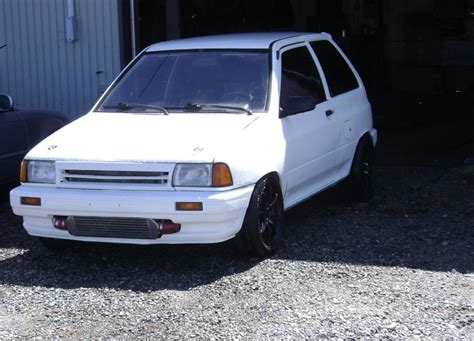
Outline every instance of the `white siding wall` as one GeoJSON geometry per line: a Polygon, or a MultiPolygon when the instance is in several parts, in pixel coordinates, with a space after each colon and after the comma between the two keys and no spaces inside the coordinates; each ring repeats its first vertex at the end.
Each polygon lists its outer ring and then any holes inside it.
{"type": "Polygon", "coordinates": [[[77,41],[67,42],[65,23],[67,15],[67,0],[0,0],[0,46],[7,44],[5,48],[0,49],[0,92],[12,95],[19,107],[45,109],[60,111],[72,118],[82,115],[90,109],[101,93],[120,71],[120,55],[118,5],[118,0],[75,0],[76,32],[77,41]]]}

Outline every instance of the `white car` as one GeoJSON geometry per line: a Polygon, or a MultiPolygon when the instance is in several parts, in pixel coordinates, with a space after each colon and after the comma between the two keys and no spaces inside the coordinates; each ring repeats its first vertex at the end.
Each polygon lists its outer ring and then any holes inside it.
{"type": "Polygon", "coordinates": [[[352,65],[328,34],[280,33],[239,34],[203,37],[164,42],[148,47],[127,66],[89,113],[50,136],[27,154],[22,164],[21,185],[12,191],[10,198],[14,213],[23,217],[26,231],[50,246],[57,246],[61,240],[139,244],[169,244],[216,243],[235,238],[244,249],[259,256],[271,255],[281,241],[284,211],[346,178],[350,179],[351,188],[357,199],[368,200],[373,194],[374,155],[377,133],[372,124],[372,112],[362,81],[352,65]]]}

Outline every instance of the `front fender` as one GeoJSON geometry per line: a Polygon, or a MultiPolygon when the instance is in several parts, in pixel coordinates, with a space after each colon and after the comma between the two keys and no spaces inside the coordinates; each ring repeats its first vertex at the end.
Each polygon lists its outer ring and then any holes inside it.
{"type": "Polygon", "coordinates": [[[280,179],[282,192],[285,192],[286,184],[283,174],[283,170],[285,155],[285,144],[279,120],[272,117],[261,117],[237,135],[234,140],[224,144],[218,149],[214,162],[223,162],[228,164],[232,174],[234,187],[241,187],[254,184],[259,181],[262,177],[270,173],[276,173],[280,179]]]}

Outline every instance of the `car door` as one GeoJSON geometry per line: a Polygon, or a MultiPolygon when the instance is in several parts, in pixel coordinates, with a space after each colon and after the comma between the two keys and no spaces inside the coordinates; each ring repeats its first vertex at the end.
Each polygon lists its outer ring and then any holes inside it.
{"type": "Polygon", "coordinates": [[[337,114],[341,127],[340,141],[338,142],[340,150],[340,160],[338,170],[338,178],[342,178],[349,173],[356,146],[362,130],[361,123],[366,115],[364,113],[371,110],[361,81],[355,70],[350,64],[339,49],[331,42],[327,40],[310,41],[310,45],[313,50],[322,69],[327,83],[330,97],[329,101],[337,114]]]}
{"type": "Polygon", "coordinates": [[[287,207],[295,204],[331,184],[334,180],[333,172],[338,163],[339,157],[337,148],[339,141],[340,130],[337,116],[327,98],[327,89],[321,76],[320,68],[309,49],[309,45],[302,43],[281,50],[280,85],[280,118],[284,137],[286,144],[286,153],[284,161],[284,171],[287,182],[287,189],[285,195],[285,202],[287,207]],[[287,113],[294,99],[300,98],[313,100],[314,106],[305,110],[287,113]]]}
{"type": "Polygon", "coordinates": [[[27,135],[25,123],[20,115],[15,111],[0,111],[0,183],[12,180],[18,178],[20,165],[22,159],[27,151],[27,135]]]}

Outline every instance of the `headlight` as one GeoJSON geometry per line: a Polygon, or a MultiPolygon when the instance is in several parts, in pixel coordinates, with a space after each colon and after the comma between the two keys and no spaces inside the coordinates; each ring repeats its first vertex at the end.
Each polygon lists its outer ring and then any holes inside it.
{"type": "Polygon", "coordinates": [[[231,174],[228,166],[223,163],[214,163],[212,164],[177,164],[173,174],[173,186],[178,187],[220,187],[231,186],[233,183],[231,174]]]}
{"type": "Polygon", "coordinates": [[[56,183],[56,178],[55,161],[37,161],[29,160],[24,162],[26,169],[26,179],[22,179],[22,181],[37,183],[56,183]]]}
{"type": "Polygon", "coordinates": [[[177,164],[174,171],[173,178],[173,186],[184,187],[209,187],[211,184],[211,164],[177,164]]]}

